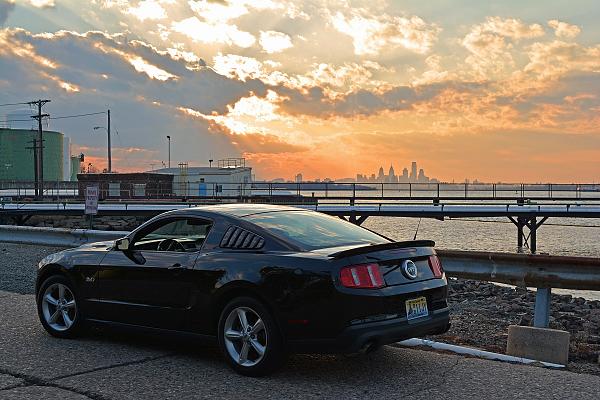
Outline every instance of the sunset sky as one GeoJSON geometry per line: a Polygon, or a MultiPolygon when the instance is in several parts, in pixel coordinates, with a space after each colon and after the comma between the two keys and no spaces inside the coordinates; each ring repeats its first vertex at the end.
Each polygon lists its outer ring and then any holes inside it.
{"type": "MultiPolygon", "coordinates": [[[[245,157],[259,179],[291,178],[300,171],[305,179],[354,177],[357,173],[370,174],[393,164],[397,173],[416,160],[429,175],[445,181],[470,179],[522,182],[600,182],[600,4],[597,0],[491,1],[467,0],[412,1],[280,0],[132,0],[0,0],[0,104],[47,98],[53,100],[45,108],[53,117],[111,109],[114,129],[113,169],[120,171],[148,170],[167,161],[167,135],[172,136],[172,164],[182,161],[195,165],[208,164],[208,158],[245,157]]],[[[72,139],[74,153],[84,152],[97,167],[105,167],[105,134],[91,128],[104,123],[104,116],[49,121],[49,129],[60,130],[72,139]]],[[[0,108],[0,120],[18,109],[0,108]]]]}

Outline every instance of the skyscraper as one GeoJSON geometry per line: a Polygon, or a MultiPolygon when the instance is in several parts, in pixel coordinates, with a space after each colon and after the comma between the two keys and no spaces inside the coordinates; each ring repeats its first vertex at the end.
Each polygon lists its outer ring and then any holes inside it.
{"type": "Polygon", "coordinates": [[[388,175],[387,180],[389,183],[395,183],[398,181],[396,176],[395,173],[394,169],[392,165],[390,165],[389,171],[388,175]]]}
{"type": "Polygon", "coordinates": [[[416,182],[418,178],[417,171],[417,162],[415,161],[413,161],[411,167],[410,181],[412,182],[416,182]]]}

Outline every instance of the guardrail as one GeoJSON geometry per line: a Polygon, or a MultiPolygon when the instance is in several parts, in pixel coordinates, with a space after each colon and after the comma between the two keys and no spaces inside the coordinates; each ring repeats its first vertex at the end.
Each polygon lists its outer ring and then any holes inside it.
{"type": "Polygon", "coordinates": [[[103,241],[116,240],[130,233],[127,231],[107,231],[83,229],[48,228],[5,225],[0,225],[0,242],[41,245],[63,247],[76,247],[83,244],[103,241]]]}
{"type": "MultiPolygon", "coordinates": [[[[485,252],[476,252],[438,249],[437,252],[441,259],[447,275],[451,277],[487,281],[525,287],[533,287],[537,288],[534,318],[534,327],[547,327],[549,323],[551,292],[551,288],[559,288],[581,290],[600,290],[600,258],[540,255],[485,252]]],[[[124,231],[108,231],[77,229],[47,228],[0,225],[0,242],[46,245],[64,247],[73,247],[92,242],[114,240],[125,236],[130,232],[124,231]]]]}
{"type": "Polygon", "coordinates": [[[534,315],[534,327],[548,327],[549,323],[551,299],[551,288],[559,288],[581,290],[600,290],[600,258],[560,256],[483,252],[472,252],[449,250],[437,250],[448,276],[501,283],[524,287],[536,287],[536,297],[534,315]]]}

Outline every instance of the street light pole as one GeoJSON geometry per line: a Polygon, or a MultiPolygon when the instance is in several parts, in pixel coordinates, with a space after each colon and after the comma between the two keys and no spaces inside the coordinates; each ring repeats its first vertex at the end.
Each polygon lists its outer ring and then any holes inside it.
{"type": "Polygon", "coordinates": [[[110,109],[108,109],[107,113],[108,117],[107,124],[108,144],[108,172],[110,173],[112,172],[112,168],[111,147],[111,122],[110,109]]]}
{"type": "MultiPolygon", "coordinates": [[[[110,132],[110,128],[108,128],[108,129],[102,126],[96,126],[92,129],[95,130],[103,129],[107,132],[108,138],[108,151],[107,155],[108,161],[108,165],[107,172],[112,172],[111,151],[111,143],[110,132]]],[[[109,117],[108,126],[110,127],[110,109],[109,112],[109,117]]]]}
{"type": "Polygon", "coordinates": [[[170,150],[171,144],[171,136],[167,135],[168,143],[168,168],[172,167],[171,166],[171,154],[170,150]]]}

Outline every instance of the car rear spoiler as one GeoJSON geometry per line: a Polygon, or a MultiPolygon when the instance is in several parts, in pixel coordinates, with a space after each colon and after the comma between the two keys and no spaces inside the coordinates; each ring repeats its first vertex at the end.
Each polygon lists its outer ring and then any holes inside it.
{"type": "Polygon", "coordinates": [[[356,255],[374,252],[387,250],[404,248],[425,247],[434,247],[436,242],[429,240],[415,240],[413,241],[407,241],[395,242],[373,245],[369,245],[357,247],[330,254],[329,256],[335,259],[356,255]]]}

